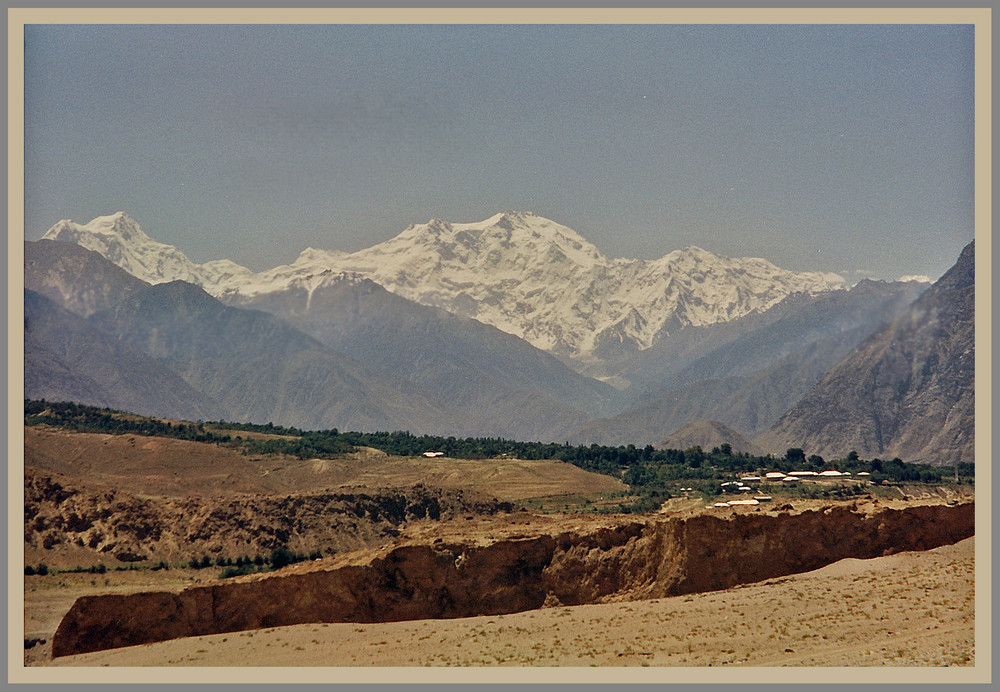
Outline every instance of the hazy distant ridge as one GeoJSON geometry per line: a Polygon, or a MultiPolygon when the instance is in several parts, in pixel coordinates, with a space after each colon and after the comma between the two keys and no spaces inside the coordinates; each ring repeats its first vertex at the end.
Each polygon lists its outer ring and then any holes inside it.
{"type": "Polygon", "coordinates": [[[311,293],[344,272],[365,277],[406,298],[489,324],[554,354],[585,360],[606,349],[642,350],[651,347],[662,334],[688,326],[702,326],[731,320],[769,308],[794,292],[818,293],[844,287],[844,280],[836,274],[786,271],[758,258],[731,259],[694,247],[671,252],[657,260],[610,259],[571,229],[529,212],[503,212],[477,223],[451,223],[439,220],[410,226],[394,238],[353,254],[306,249],[294,263],[255,274],[226,259],[196,266],[178,249],[150,239],[133,219],[121,212],[81,225],[68,220],[57,223],[43,237],[74,242],[98,252],[141,279],[154,284],[179,279],[192,282],[224,300],[239,300],[299,288],[311,293]]]}

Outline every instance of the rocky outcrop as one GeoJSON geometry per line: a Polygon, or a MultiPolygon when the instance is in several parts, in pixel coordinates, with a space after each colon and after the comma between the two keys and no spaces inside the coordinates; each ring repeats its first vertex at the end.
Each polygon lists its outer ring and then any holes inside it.
{"type": "Polygon", "coordinates": [[[224,497],[163,498],[142,497],[116,489],[90,486],[56,474],[46,474],[29,467],[25,469],[24,547],[51,550],[63,546],[90,549],[96,559],[113,557],[124,562],[167,560],[177,562],[205,556],[232,558],[265,554],[281,546],[303,554],[317,550],[327,553],[354,550],[393,540],[408,521],[444,520],[463,515],[492,515],[512,511],[512,505],[466,491],[431,488],[421,485],[408,488],[354,489],[275,495],[238,494],[224,497]]]}
{"type": "Polygon", "coordinates": [[[777,453],[794,446],[828,458],[845,457],[852,449],[864,458],[881,457],[935,465],[950,465],[975,462],[974,428],[975,376],[975,268],[974,243],[967,245],[954,266],[891,323],[855,348],[768,431],[753,441],[764,449],[777,453]]]}
{"type": "Polygon", "coordinates": [[[627,521],[589,531],[503,537],[483,544],[461,539],[412,540],[372,553],[347,555],[310,565],[296,565],[269,576],[255,575],[174,592],[90,596],[79,599],[60,623],[53,642],[53,657],[184,637],[314,622],[375,622],[504,614],[558,604],[567,605],[661,597],[718,589],[817,568],[846,557],[870,558],[906,550],[921,550],[952,543],[974,534],[974,504],[930,504],[862,510],[855,505],[837,505],[798,513],[756,512],[627,521]]]}

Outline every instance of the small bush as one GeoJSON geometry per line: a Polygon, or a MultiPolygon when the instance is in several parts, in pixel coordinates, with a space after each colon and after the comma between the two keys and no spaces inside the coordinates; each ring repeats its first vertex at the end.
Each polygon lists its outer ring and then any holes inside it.
{"type": "Polygon", "coordinates": [[[294,557],[287,547],[282,546],[272,550],[270,562],[272,569],[277,570],[292,563],[294,561],[294,557]]]}
{"type": "Polygon", "coordinates": [[[219,578],[224,579],[240,576],[253,573],[257,571],[257,568],[250,564],[246,564],[241,567],[234,567],[232,566],[228,567],[222,571],[219,578]]]}

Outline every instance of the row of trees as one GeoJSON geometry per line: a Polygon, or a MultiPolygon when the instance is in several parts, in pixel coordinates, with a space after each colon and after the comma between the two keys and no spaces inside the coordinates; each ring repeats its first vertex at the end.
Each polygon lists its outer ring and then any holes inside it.
{"type": "Polygon", "coordinates": [[[154,418],[143,417],[103,408],[98,408],[70,402],[48,402],[44,400],[25,400],[25,425],[43,424],[85,432],[96,432],[112,434],[130,434],[165,437],[201,442],[228,442],[230,437],[224,434],[220,435],[205,429],[204,423],[175,423],[154,418]]]}
{"type": "MultiPolygon", "coordinates": [[[[696,446],[683,450],[628,445],[613,447],[595,444],[583,445],[516,441],[499,438],[462,438],[412,434],[408,432],[341,432],[337,430],[306,431],[281,426],[226,422],[172,423],[78,404],[25,400],[25,424],[42,423],[84,431],[165,436],[236,447],[247,454],[286,454],[303,458],[333,458],[352,451],[360,446],[371,447],[397,456],[416,456],[430,450],[443,452],[446,457],[475,459],[508,457],[532,460],[553,459],[570,463],[587,470],[620,477],[631,486],[638,488],[666,488],[674,481],[710,481],[739,473],[771,471],[816,470],[834,466],[840,471],[871,473],[873,479],[901,482],[945,482],[955,475],[957,469],[907,463],[898,458],[862,460],[855,451],[845,457],[828,462],[818,455],[808,455],[800,448],[789,448],[783,456],[768,455],[762,456],[734,452],[730,444],[721,444],[707,452],[696,446]],[[239,431],[269,434],[266,438],[240,436],[239,431]]],[[[956,474],[969,481],[974,477],[974,465],[960,463],[956,474]]]]}

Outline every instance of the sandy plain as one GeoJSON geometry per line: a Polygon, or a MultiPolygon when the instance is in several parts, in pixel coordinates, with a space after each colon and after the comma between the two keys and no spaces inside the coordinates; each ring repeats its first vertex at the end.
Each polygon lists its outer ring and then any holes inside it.
{"type": "MultiPolygon", "coordinates": [[[[500,616],[371,624],[346,623],[310,624],[190,638],[47,660],[44,645],[26,658],[26,665],[77,666],[333,666],[466,666],[686,666],[969,666],[975,663],[974,537],[949,546],[867,560],[846,559],[812,572],[783,577],[721,591],[643,601],[551,608],[500,616]]],[[[62,598],[48,609],[50,617],[59,612],[66,601],[62,598]]],[[[47,630],[53,624],[42,616],[38,624],[47,630]]]]}

